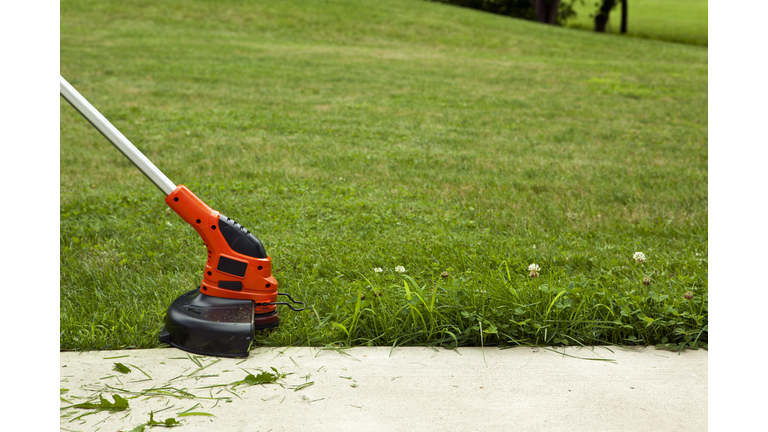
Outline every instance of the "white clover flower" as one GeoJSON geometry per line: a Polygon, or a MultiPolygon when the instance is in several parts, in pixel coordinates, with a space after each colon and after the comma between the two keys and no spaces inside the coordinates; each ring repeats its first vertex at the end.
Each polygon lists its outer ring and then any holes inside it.
{"type": "Polygon", "coordinates": [[[530,273],[529,274],[530,277],[536,277],[538,276],[538,272],[540,269],[540,268],[537,264],[533,263],[529,265],[528,269],[530,273]]]}
{"type": "Polygon", "coordinates": [[[377,267],[373,269],[375,273],[379,273],[383,272],[383,269],[379,267],[377,267]]]}
{"type": "Polygon", "coordinates": [[[633,254],[633,258],[636,262],[641,263],[643,263],[646,259],[646,257],[644,253],[640,252],[636,252],[633,254]]]}
{"type": "Polygon", "coordinates": [[[404,273],[406,271],[404,267],[402,266],[397,266],[395,269],[396,272],[400,273],[404,273]]]}

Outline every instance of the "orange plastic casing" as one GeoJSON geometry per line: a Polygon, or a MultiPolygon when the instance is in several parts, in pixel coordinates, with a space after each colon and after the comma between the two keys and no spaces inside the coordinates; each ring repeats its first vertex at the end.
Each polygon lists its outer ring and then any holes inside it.
{"type": "MultiPolygon", "coordinates": [[[[277,290],[278,284],[271,271],[271,258],[255,258],[233,251],[219,230],[219,212],[211,208],[184,186],[180,185],[164,199],[166,204],[197,231],[206,245],[208,258],[206,262],[200,289],[203,294],[217,297],[252,300],[257,303],[274,303],[277,299],[277,290]],[[222,257],[248,264],[243,277],[223,272],[217,269],[219,261],[222,257]],[[219,287],[220,281],[239,281],[242,285],[242,290],[236,291],[219,287]]],[[[276,305],[268,306],[255,306],[255,313],[260,314],[274,312],[276,305]]]]}

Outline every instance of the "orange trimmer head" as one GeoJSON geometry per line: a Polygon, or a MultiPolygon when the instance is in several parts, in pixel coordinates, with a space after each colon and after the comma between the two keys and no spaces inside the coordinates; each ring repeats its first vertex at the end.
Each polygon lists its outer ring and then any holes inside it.
{"type": "Polygon", "coordinates": [[[199,287],[181,295],[169,306],[159,340],[181,349],[198,354],[231,357],[247,356],[255,331],[277,327],[280,323],[276,305],[286,305],[295,311],[303,311],[303,303],[294,301],[289,294],[277,292],[278,284],[272,274],[270,257],[266,253],[262,244],[253,234],[233,220],[212,209],[183,185],[175,185],[64,79],[60,77],[60,94],[140,170],[165,196],[165,201],[182,219],[193,227],[202,238],[207,251],[207,259],[199,287]],[[291,302],[277,302],[278,296],[286,296],[291,302]],[[299,304],[301,308],[294,308],[291,304],[299,304]]]}
{"type": "Polygon", "coordinates": [[[279,315],[275,306],[285,304],[297,311],[289,303],[277,302],[277,296],[284,295],[293,301],[289,295],[277,291],[278,284],[271,272],[271,260],[260,241],[249,231],[233,220],[212,209],[184,186],[180,185],[164,199],[167,204],[199,233],[205,244],[208,256],[199,288],[182,295],[169,306],[166,316],[165,325],[160,334],[160,341],[182,349],[200,354],[237,357],[246,356],[255,331],[277,327],[279,323],[279,315]]]}

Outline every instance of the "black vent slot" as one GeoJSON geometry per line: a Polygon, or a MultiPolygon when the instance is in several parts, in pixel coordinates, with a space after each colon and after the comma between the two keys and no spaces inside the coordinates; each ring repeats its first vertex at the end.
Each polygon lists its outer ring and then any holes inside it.
{"type": "Polygon", "coordinates": [[[239,261],[227,258],[228,257],[221,256],[218,263],[217,270],[240,277],[244,277],[247,269],[248,264],[244,262],[239,261]]]}
{"type": "Polygon", "coordinates": [[[239,281],[219,281],[218,283],[218,287],[221,288],[236,291],[242,291],[243,287],[241,282],[239,281]]]}

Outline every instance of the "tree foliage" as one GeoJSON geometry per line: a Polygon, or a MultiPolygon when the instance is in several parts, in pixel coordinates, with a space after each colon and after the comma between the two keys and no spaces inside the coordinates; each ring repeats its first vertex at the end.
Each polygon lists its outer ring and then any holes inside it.
{"type": "Polygon", "coordinates": [[[537,18],[537,10],[545,9],[549,6],[553,5],[557,7],[557,12],[554,22],[548,22],[551,24],[562,25],[570,18],[574,17],[576,13],[573,7],[574,3],[581,0],[432,0],[435,1],[475,9],[497,14],[536,21],[546,22],[549,21],[542,17],[541,12],[537,18]]]}

